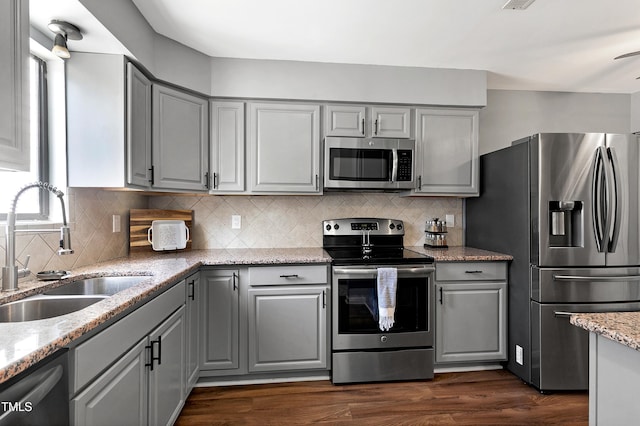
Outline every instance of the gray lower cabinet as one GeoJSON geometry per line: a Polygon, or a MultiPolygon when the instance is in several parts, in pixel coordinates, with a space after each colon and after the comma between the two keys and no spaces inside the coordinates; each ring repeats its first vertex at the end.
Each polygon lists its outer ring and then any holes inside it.
{"type": "Polygon", "coordinates": [[[267,372],[274,371],[324,369],[328,368],[328,338],[327,333],[330,308],[330,288],[327,282],[327,265],[296,265],[291,266],[249,267],[248,309],[248,359],[250,372],[267,372]]]}
{"type": "Polygon", "coordinates": [[[240,338],[240,324],[239,270],[202,270],[200,277],[201,282],[200,345],[200,369],[204,371],[221,370],[231,374],[240,374],[239,350],[240,338]]]}
{"type": "Polygon", "coordinates": [[[70,390],[72,397],[70,403],[72,424],[76,426],[109,425],[121,424],[132,425],[170,425],[174,423],[185,401],[185,283],[183,281],[94,336],[71,349],[70,356],[71,363],[70,390]]]}
{"type": "Polygon", "coordinates": [[[186,291],[185,334],[186,342],[185,346],[186,352],[185,356],[186,358],[186,396],[190,393],[198,379],[200,369],[199,356],[200,322],[200,301],[201,297],[200,288],[200,273],[196,273],[186,278],[186,291]]]}
{"type": "Polygon", "coordinates": [[[460,263],[438,263],[436,267],[436,302],[435,306],[436,328],[435,359],[436,363],[468,363],[506,360],[507,354],[506,333],[507,293],[506,262],[462,262],[460,263]]]}

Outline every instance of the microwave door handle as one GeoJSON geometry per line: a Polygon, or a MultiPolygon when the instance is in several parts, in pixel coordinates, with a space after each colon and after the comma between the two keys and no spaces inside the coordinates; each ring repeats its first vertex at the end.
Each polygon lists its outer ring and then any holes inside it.
{"type": "Polygon", "coordinates": [[[392,161],[391,182],[393,182],[397,181],[398,165],[398,153],[396,148],[393,148],[392,151],[393,160],[392,161]]]}

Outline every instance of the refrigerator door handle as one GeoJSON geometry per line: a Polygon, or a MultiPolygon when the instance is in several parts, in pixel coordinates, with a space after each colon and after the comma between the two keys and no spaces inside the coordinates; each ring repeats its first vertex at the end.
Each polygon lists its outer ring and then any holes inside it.
{"type": "Polygon", "coordinates": [[[556,281],[585,282],[607,282],[630,281],[640,281],[640,275],[627,275],[605,276],[592,276],[570,275],[561,275],[553,274],[553,280],[556,281]]]}
{"type": "Polygon", "coordinates": [[[610,164],[611,174],[611,180],[609,183],[611,194],[611,198],[614,202],[613,209],[614,212],[613,217],[612,230],[607,252],[614,252],[617,246],[619,235],[620,235],[622,203],[622,195],[620,190],[619,192],[618,171],[620,170],[617,158],[613,149],[614,148],[607,148],[608,159],[610,164]]]}
{"type": "Polygon", "coordinates": [[[608,149],[601,147],[602,154],[602,162],[604,170],[604,185],[605,197],[604,201],[605,205],[605,221],[603,238],[603,250],[606,251],[609,246],[610,237],[613,225],[614,196],[615,179],[612,164],[611,165],[608,149]]]}
{"type": "Polygon", "coordinates": [[[602,253],[604,250],[605,229],[603,225],[603,219],[602,215],[603,207],[602,196],[603,184],[603,177],[602,173],[603,169],[603,162],[602,147],[598,147],[596,150],[592,168],[593,177],[592,180],[592,192],[591,200],[593,228],[597,251],[602,253]]]}

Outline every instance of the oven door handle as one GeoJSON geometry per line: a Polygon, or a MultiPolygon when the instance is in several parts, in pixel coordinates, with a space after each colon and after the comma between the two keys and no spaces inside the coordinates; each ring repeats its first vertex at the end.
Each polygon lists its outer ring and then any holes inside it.
{"type": "MultiPolygon", "coordinates": [[[[366,268],[354,269],[338,268],[334,268],[333,271],[335,274],[352,275],[370,275],[377,276],[377,268],[366,268]]],[[[398,275],[426,275],[432,272],[433,268],[397,268],[398,275]]]]}

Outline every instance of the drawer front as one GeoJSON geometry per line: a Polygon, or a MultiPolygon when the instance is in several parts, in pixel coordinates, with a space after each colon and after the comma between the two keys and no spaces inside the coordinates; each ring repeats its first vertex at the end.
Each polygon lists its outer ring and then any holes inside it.
{"type": "Polygon", "coordinates": [[[506,262],[445,262],[436,264],[436,281],[477,281],[494,280],[503,281],[507,279],[507,266],[506,262]]]}
{"type": "Polygon", "coordinates": [[[249,286],[255,286],[282,285],[317,284],[327,284],[328,274],[328,266],[324,264],[320,265],[303,265],[281,266],[249,267],[249,286]]]}

